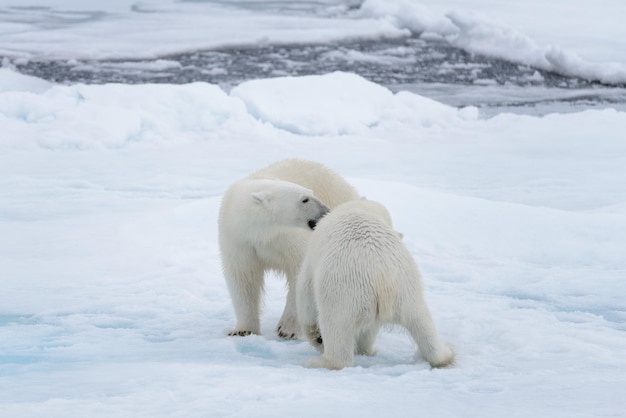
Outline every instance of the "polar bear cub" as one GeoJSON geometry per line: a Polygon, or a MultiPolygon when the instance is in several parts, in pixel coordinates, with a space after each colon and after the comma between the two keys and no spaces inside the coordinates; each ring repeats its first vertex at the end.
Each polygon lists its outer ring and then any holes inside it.
{"type": "Polygon", "coordinates": [[[297,283],[297,301],[298,319],[307,338],[323,355],[308,360],[308,366],[339,369],[353,365],[354,353],[370,355],[374,354],[373,345],[381,324],[399,324],[407,329],[418,346],[423,357],[435,368],[453,364],[454,352],[440,340],[424,298],[422,280],[416,264],[410,253],[401,240],[400,234],[393,229],[389,213],[382,205],[374,201],[362,199],[348,202],[340,205],[320,220],[311,238],[297,283]]]}
{"type": "Polygon", "coordinates": [[[297,159],[287,159],[270,165],[231,185],[225,193],[221,204],[218,225],[220,250],[223,270],[238,323],[229,335],[260,334],[260,311],[265,271],[272,270],[282,273],[287,277],[288,290],[285,308],[277,327],[277,334],[283,338],[294,339],[299,333],[295,296],[295,282],[311,233],[317,222],[328,210],[343,202],[360,197],[355,189],[337,173],[319,163],[297,159]]]}

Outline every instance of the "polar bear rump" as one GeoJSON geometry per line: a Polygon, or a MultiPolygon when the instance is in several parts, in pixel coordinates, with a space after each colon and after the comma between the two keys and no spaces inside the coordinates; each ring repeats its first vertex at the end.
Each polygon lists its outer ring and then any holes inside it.
{"type": "Polygon", "coordinates": [[[388,211],[379,203],[366,200],[355,200],[340,205],[322,219],[312,234],[297,283],[297,302],[298,316],[303,332],[312,345],[322,352],[321,356],[310,360],[308,366],[338,369],[352,365],[354,353],[370,355],[374,353],[373,345],[381,324],[399,324],[407,329],[417,344],[423,357],[433,366],[443,366],[453,363],[453,351],[440,340],[424,298],[421,277],[412,256],[403,244],[399,235],[393,228],[388,211]]]}

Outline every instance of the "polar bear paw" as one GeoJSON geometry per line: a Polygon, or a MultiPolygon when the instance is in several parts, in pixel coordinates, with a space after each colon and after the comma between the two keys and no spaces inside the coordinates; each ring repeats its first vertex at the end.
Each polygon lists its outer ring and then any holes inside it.
{"type": "Polygon", "coordinates": [[[246,330],[234,330],[228,333],[229,336],[243,336],[241,337],[248,336],[254,334],[254,332],[246,330]]]}
{"type": "Polygon", "coordinates": [[[322,356],[316,356],[318,357],[313,357],[306,360],[305,365],[306,367],[313,368],[325,368],[325,364],[324,360],[322,356]]]}
{"type": "Polygon", "coordinates": [[[279,323],[276,329],[276,332],[279,337],[284,339],[293,340],[298,339],[299,325],[296,318],[288,318],[286,319],[282,319],[279,323]]]}
{"type": "Polygon", "coordinates": [[[441,345],[435,353],[430,355],[426,359],[430,364],[434,368],[439,368],[451,366],[455,364],[455,354],[451,347],[441,343],[441,345]]]}
{"type": "Polygon", "coordinates": [[[313,347],[317,349],[320,353],[324,352],[323,340],[319,328],[317,324],[308,324],[303,326],[302,328],[306,338],[313,347]]]}
{"type": "Polygon", "coordinates": [[[331,361],[323,356],[318,356],[310,358],[305,362],[305,366],[311,368],[324,368],[332,370],[340,370],[350,365],[348,364],[342,364],[339,362],[331,361]]]}

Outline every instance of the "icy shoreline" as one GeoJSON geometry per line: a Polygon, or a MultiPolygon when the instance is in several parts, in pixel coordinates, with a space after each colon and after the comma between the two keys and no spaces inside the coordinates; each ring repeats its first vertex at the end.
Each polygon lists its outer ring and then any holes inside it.
{"type": "Polygon", "coordinates": [[[0,55],[16,60],[42,59],[63,60],[157,59],[172,54],[226,47],[322,43],[342,40],[394,38],[426,33],[444,39],[452,45],[473,53],[477,53],[544,70],[614,85],[626,85],[626,31],[617,18],[626,6],[618,0],[601,0],[600,4],[579,2],[573,6],[563,0],[550,5],[550,9],[567,9],[568,13],[555,13],[538,22],[536,10],[546,5],[536,1],[520,3],[513,6],[492,8],[491,2],[480,0],[441,3],[430,0],[367,0],[358,5],[348,1],[323,1],[318,3],[277,1],[268,6],[260,2],[235,2],[231,5],[213,1],[193,2],[176,2],[169,0],[155,0],[139,3],[119,0],[94,8],[72,0],[48,0],[42,7],[24,7],[16,5],[14,0],[0,0],[0,55]],[[572,25],[571,16],[577,16],[576,25],[572,25]]]}

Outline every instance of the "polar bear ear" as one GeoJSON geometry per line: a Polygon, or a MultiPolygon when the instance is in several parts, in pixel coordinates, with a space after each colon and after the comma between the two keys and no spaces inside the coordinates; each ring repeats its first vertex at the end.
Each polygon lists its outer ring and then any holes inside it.
{"type": "Polygon", "coordinates": [[[267,202],[270,200],[270,193],[268,192],[256,192],[251,194],[252,198],[258,203],[262,203],[267,202]]]}

